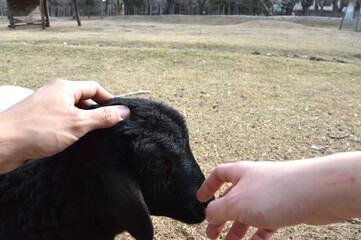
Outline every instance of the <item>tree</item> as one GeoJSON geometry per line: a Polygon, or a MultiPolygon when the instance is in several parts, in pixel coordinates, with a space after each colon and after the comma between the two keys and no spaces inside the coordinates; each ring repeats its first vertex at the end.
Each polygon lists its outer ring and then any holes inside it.
{"type": "Polygon", "coordinates": [[[312,7],[313,1],[314,0],[302,0],[301,3],[304,11],[304,15],[307,16],[309,16],[309,9],[311,5],[312,7]]]}
{"type": "Polygon", "coordinates": [[[124,0],[124,14],[127,15],[136,14],[136,7],[140,7],[144,5],[143,0],[124,0]]]}
{"type": "Polygon", "coordinates": [[[286,15],[292,15],[293,9],[296,3],[300,1],[298,0],[284,0],[286,1],[282,1],[282,13],[286,15]]]}
{"type": "Polygon", "coordinates": [[[112,5],[114,9],[115,13],[115,15],[120,15],[123,8],[123,4],[124,4],[123,0],[113,0],[112,5]]]}
{"type": "Polygon", "coordinates": [[[358,19],[360,12],[360,2],[361,2],[360,0],[356,0],[356,2],[354,8],[353,19],[358,19]]]}
{"type": "Polygon", "coordinates": [[[167,3],[166,8],[166,12],[164,13],[168,14],[172,14],[170,15],[174,14],[174,0],[167,0],[166,3],[167,3]]]}
{"type": "Polygon", "coordinates": [[[150,0],[146,0],[147,14],[148,15],[152,15],[152,8],[153,2],[150,0]]]}
{"type": "Polygon", "coordinates": [[[198,0],[198,10],[197,14],[200,15],[204,15],[205,13],[205,6],[207,2],[207,0],[198,0]]]}
{"type": "Polygon", "coordinates": [[[6,0],[0,0],[0,16],[5,16],[5,12],[7,7],[6,2],[6,0]]]}

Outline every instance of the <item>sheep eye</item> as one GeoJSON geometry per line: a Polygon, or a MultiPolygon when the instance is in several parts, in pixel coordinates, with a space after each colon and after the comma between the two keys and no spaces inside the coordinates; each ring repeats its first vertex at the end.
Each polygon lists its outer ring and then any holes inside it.
{"type": "Polygon", "coordinates": [[[172,168],[172,165],[170,161],[165,159],[157,159],[152,166],[149,166],[149,169],[152,173],[161,175],[165,175],[169,174],[172,168]]]}

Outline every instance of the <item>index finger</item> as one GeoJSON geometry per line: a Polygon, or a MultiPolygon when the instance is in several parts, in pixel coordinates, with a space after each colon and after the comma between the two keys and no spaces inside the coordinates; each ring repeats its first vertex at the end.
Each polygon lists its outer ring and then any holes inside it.
{"type": "Polygon", "coordinates": [[[113,96],[96,82],[92,81],[80,81],[76,82],[71,82],[74,86],[75,91],[74,92],[75,102],[79,102],[80,100],[84,100],[91,99],[95,102],[100,104],[108,102],[113,96]]]}
{"type": "Polygon", "coordinates": [[[219,189],[225,182],[232,182],[232,180],[233,164],[222,164],[218,166],[217,166],[210,175],[205,181],[200,188],[197,193],[197,199],[201,202],[205,202],[211,198],[219,189]]]}

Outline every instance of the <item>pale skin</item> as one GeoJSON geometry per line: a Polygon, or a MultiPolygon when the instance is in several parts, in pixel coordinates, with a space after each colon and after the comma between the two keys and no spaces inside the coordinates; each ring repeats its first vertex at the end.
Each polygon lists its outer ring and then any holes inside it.
{"type": "Polygon", "coordinates": [[[58,79],[39,89],[35,93],[1,113],[0,114],[0,174],[6,173],[13,170],[29,159],[35,159],[53,155],[65,149],[87,133],[95,129],[106,128],[114,125],[124,119],[129,115],[129,109],[124,106],[114,106],[99,108],[92,110],[82,110],[81,107],[88,106],[97,103],[107,103],[113,96],[98,84],[91,81],[75,82],[58,79]]]}
{"type": "Polygon", "coordinates": [[[206,217],[209,224],[206,231],[207,236],[211,239],[217,239],[228,221],[233,221],[233,225],[227,233],[226,240],[238,240],[243,238],[251,226],[258,229],[251,238],[252,240],[271,239],[272,235],[280,228],[297,224],[322,225],[340,222],[353,218],[361,217],[361,152],[347,152],[317,158],[282,162],[239,162],[231,164],[226,164],[216,167],[198,191],[197,198],[202,202],[206,201],[218,191],[223,184],[227,182],[231,184],[222,197],[210,203],[206,211],[206,217]]]}

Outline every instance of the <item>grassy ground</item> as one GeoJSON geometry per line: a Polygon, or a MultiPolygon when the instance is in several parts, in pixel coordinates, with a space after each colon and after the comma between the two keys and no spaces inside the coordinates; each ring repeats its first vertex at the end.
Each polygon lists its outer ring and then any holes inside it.
{"type": "MultiPolygon", "coordinates": [[[[99,82],[115,95],[140,90],[152,91],[146,96],[162,101],[176,108],[186,117],[190,132],[193,151],[206,175],[218,164],[227,162],[291,160],[312,157],[344,151],[361,150],[361,33],[349,31],[338,31],[339,19],[301,18],[205,17],[124,17],[101,20],[83,20],[83,27],[78,28],[74,22],[56,20],[51,23],[52,27],[44,31],[37,29],[8,30],[6,20],[0,21],[0,84],[18,85],[36,89],[50,80],[57,78],[76,80],[94,80],[99,82]]],[[[279,230],[274,239],[359,239],[359,225],[346,222],[324,227],[299,226],[279,230]]],[[[157,239],[205,239],[205,224],[188,226],[169,219],[158,217],[154,219],[157,239]]],[[[130,239],[128,235],[122,234],[117,239],[130,239]]]]}

